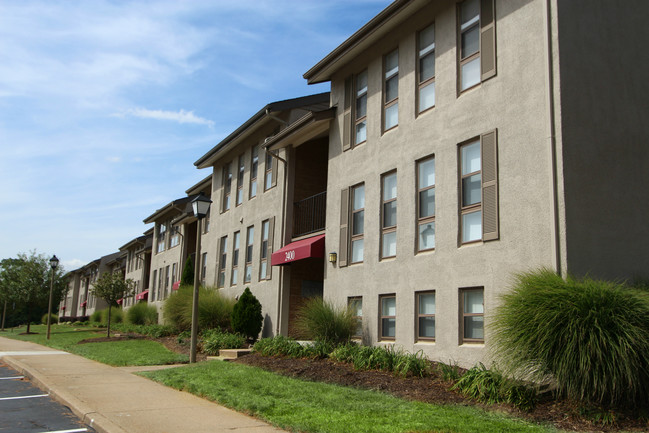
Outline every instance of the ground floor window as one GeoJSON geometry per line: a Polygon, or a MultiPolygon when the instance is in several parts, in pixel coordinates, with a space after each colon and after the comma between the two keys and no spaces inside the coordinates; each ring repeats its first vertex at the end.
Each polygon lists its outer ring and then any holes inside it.
{"type": "Polygon", "coordinates": [[[417,339],[425,341],[434,341],[435,337],[435,320],[436,306],[435,291],[430,291],[428,292],[420,292],[416,294],[417,310],[417,339]]]}
{"type": "Polygon", "coordinates": [[[349,308],[353,311],[354,317],[358,320],[358,324],[353,337],[356,338],[362,338],[362,297],[348,297],[348,304],[349,308]]]}
{"type": "Polygon", "coordinates": [[[481,286],[477,288],[460,289],[460,300],[462,316],[461,325],[461,342],[466,343],[480,343],[484,342],[484,290],[481,286]]]}
{"type": "Polygon", "coordinates": [[[381,340],[395,340],[396,322],[396,295],[392,294],[390,295],[384,295],[380,296],[380,310],[381,314],[380,319],[380,334],[381,340]]]}

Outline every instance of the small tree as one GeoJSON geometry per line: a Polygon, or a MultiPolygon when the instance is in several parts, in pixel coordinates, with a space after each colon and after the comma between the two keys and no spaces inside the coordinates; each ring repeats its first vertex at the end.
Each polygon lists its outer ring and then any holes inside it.
{"type": "Polygon", "coordinates": [[[93,295],[106,301],[108,304],[107,337],[110,338],[111,310],[113,304],[116,304],[117,300],[123,298],[132,294],[135,289],[136,285],[135,281],[128,279],[124,279],[123,275],[119,272],[107,272],[102,274],[94,284],[92,291],[93,295]]]}
{"type": "Polygon", "coordinates": [[[232,327],[234,331],[242,334],[254,342],[257,338],[262,328],[263,319],[261,303],[251,292],[247,287],[235,305],[232,314],[232,327]]]}
{"type": "Polygon", "coordinates": [[[182,286],[186,285],[193,286],[194,282],[194,266],[191,254],[187,259],[182,273],[181,280],[181,284],[182,286]]]}

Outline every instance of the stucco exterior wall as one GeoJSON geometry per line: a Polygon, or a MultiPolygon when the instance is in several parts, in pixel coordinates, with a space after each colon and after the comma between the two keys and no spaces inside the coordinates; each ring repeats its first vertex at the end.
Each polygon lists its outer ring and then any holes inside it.
{"type": "Polygon", "coordinates": [[[379,328],[379,295],[395,293],[397,309],[395,345],[411,351],[423,350],[429,358],[445,361],[455,360],[465,367],[488,359],[489,333],[484,344],[460,344],[459,288],[484,287],[485,323],[498,303],[497,297],[509,284],[513,273],[540,267],[553,267],[553,212],[551,168],[552,154],[547,139],[547,118],[544,1],[496,1],[497,75],[458,96],[456,81],[456,2],[436,2],[426,7],[337,73],[332,80],[332,104],[340,107],[331,132],[329,158],[326,251],[339,251],[340,191],[361,182],[365,183],[365,246],[364,263],[341,267],[326,264],[324,298],[344,304],[350,296],[363,296],[363,332],[370,343],[377,343],[379,328]],[[458,245],[459,203],[458,144],[494,129],[498,131],[499,240],[468,245],[458,245]],[[435,155],[436,175],[436,250],[415,254],[416,224],[416,159],[435,155]],[[368,68],[367,142],[348,151],[342,152],[342,112],[345,77],[368,68]],[[415,98],[416,32],[434,21],[436,28],[436,107],[416,117],[415,98]],[[396,168],[398,178],[397,209],[397,256],[392,259],[380,260],[380,175],[396,168]],[[399,46],[399,126],[381,135],[382,85],[382,56],[399,46]],[[436,290],[436,341],[432,343],[415,343],[415,292],[436,290]]]}

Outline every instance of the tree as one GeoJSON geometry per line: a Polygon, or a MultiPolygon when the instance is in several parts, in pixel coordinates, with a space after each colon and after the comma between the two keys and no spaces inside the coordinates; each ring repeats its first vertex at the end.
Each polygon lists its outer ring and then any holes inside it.
{"type": "Polygon", "coordinates": [[[194,281],[194,268],[193,259],[191,255],[187,259],[182,273],[181,280],[181,285],[193,285],[194,281]]]}
{"type": "Polygon", "coordinates": [[[108,303],[108,313],[107,336],[110,339],[111,310],[112,306],[116,304],[119,299],[129,296],[133,293],[136,287],[136,283],[131,279],[125,279],[121,272],[106,272],[100,276],[94,284],[92,290],[93,295],[104,300],[108,303]]]}
{"type": "MultiPolygon", "coordinates": [[[[0,295],[3,301],[11,302],[17,304],[23,311],[18,320],[27,321],[27,333],[30,333],[30,324],[39,320],[47,311],[52,270],[49,264],[49,258],[43,254],[38,255],[32,251],[29,256],[22,253],[16,258],[5,259],[0,262],[0,295]]],[[[53,305],[58,305],[66,288],[63,266],[59,266],[54,270],[53,285],[53,305]]]]}
{"type": "Polygon", "coordinates": [[[242,334],[254,342],[257,338],[262,328],[263,319],[261,302],[251,293],[250,288],[246,288],[235,305],[232,314],[232,327],[234,331],[242,334]]]}

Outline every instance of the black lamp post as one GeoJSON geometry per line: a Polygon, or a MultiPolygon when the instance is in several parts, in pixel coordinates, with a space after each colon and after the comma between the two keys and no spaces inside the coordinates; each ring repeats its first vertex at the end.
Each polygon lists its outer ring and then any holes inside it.
{"type": "Polygon", "coordinates": [[[48,314],[47,319],[47,340],[51,339],[50,338],[51,316],[52,306],[53,288],[53,284],[54,274],[56,269],[59,263],[59,259],[54,255],[49,261],[51,268],[51,280],[49,296],[48,314]]]}
{"type": "Polygon", "coordinates": [[[198,196],[191,201],[193,211],[194,215],[197,219],[197,236],[195,261],[194,284],[193,294],[192,313],[191,339],[190,352],[190,363],[196,363],[197,342],[198,320],[198,309],[199,289],[200,271],[201,267],[200,258],[201,242],[202,232],[201,225],[202,219],[206,216],[209,211],[210,205],[213,202],[201,192],[198,196]]]}

